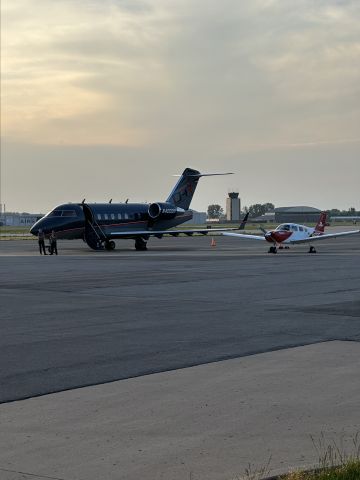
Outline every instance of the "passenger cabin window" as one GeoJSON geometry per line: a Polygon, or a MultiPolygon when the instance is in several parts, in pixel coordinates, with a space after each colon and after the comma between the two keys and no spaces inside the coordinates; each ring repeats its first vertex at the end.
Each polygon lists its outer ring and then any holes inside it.
{"type": "Polygon", "coordinates": [[[298,227],[296,225],[292,225],[291,228],[292,231],[298,231],[298,227]]]}
{"type": "Polygon", "coordinates": [[[129,217],[127,213],[125,213],[124,216],[125,219],[128,219],[129,217]]]}
{"type": "Polygon", "coordinates": [[[299,229],[299,231],[303,232],[301,231],[303,231],[303,227],[300,226],[299,229]]]}
{"type": "Polygon", "coordinates": [[[113,214],[111,214],[111,219],[114,220],[115,219],[115,215],[113,214]]]}
{"type": "Polygon", "coordinates": [[[121,215],[119,212],[117,216],[119,221],[120,219],[121,221],[121,215]]]}
{"type": "Polygon", "coordinates": [[[97,214],[97,219],[100,220],[101,220],[101,214],[97,214]]]}
{"type": "Polygon", "coordinates": [[[105,221],[106,220],[108,220],[108,214],[104,214],[105,221]]]}

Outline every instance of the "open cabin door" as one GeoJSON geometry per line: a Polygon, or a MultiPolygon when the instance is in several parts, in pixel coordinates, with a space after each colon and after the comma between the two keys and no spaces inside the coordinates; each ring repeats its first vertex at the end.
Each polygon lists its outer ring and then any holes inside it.
{"type": "Polygon", "coordinates": [[[101,228],[97,222],[94,214],[90,206],[86,204],[82,204],[82,206],[85,218],[85,232],[84,236],[85,240],[89,247],[95,250],[99,250],[104,248],[103,243],[106,238],[101,228]]]}

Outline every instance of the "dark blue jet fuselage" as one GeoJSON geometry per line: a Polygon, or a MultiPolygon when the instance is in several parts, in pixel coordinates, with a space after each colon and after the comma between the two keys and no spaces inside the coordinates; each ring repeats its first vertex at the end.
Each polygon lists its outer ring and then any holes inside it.
{"type": "Polygon", "coordinates": [[[82,239],[86,240],[86,231],[88,227],[90,230],[96,231],[103,240],[109,240],[113,238],[119,238],[118,234],[122,233],[121,238],[137,238],[136,232],[138,231],[140,236],[145,236],[144,231],[150,229],[151,233],[157,230],[165,230],[184,223],[192,218],[192,210],[185,211],[179,208],[173,206],[174,212],[171,218],[164,218],[160,213],[159,218],[152,218],[149,214],[149,207],[152,205],[162,205],[160,204],[130,204],[118,203],[74,204],[70,203],[58,206],[35,223],[29,232],[37,236],[39,229],[42,229],[45,235],[49,235],[53,229],[56,233],[57,238],[62,239],[82,239]],[[126,232],[130,232],[128,236],[124,235],[126,232]]]}

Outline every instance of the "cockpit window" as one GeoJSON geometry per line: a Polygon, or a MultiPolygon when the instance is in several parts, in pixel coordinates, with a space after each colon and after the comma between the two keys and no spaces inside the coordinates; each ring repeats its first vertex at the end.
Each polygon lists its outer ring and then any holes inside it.
{"type": "Polygon", "coordinates": [[[290,231],[290,225],[286,224],[283,224],[279,226],[276,229],[276,230],[281,231],[290,231]]]}
{"type": "Polygon", "coordinates": [[[76,217],[76,212],[73,210],[63,210],[62,215],[64,217],[76,217]]]}
{"type": "Polygon", "coordinates": [[[58,210],[56,209],[52,211],[47,215],[50,217],[61,217],[62,215],[62,210],[58,210]]]}
{"type": "Polygon", "coordinates": [[[46,216],[51,217],[76,217],[76,211],[74,210],[64,210],[56,209],[52,211],[46,216]]]}

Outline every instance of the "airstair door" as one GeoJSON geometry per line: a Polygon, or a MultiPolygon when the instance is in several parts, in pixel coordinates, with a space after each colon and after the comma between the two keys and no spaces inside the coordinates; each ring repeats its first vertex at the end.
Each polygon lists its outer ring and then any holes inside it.
{"type": "Polygon", "coordinates": [[[89,247],[95,250],[100,250],[104,248],[103,245],[105,238],[104,234],[101,228],[96,221],[94,214],[90,206],[84,203],[82,206],[84,212],[85,218],[85,232],[84,236],[85,240],[89,247]]]}

